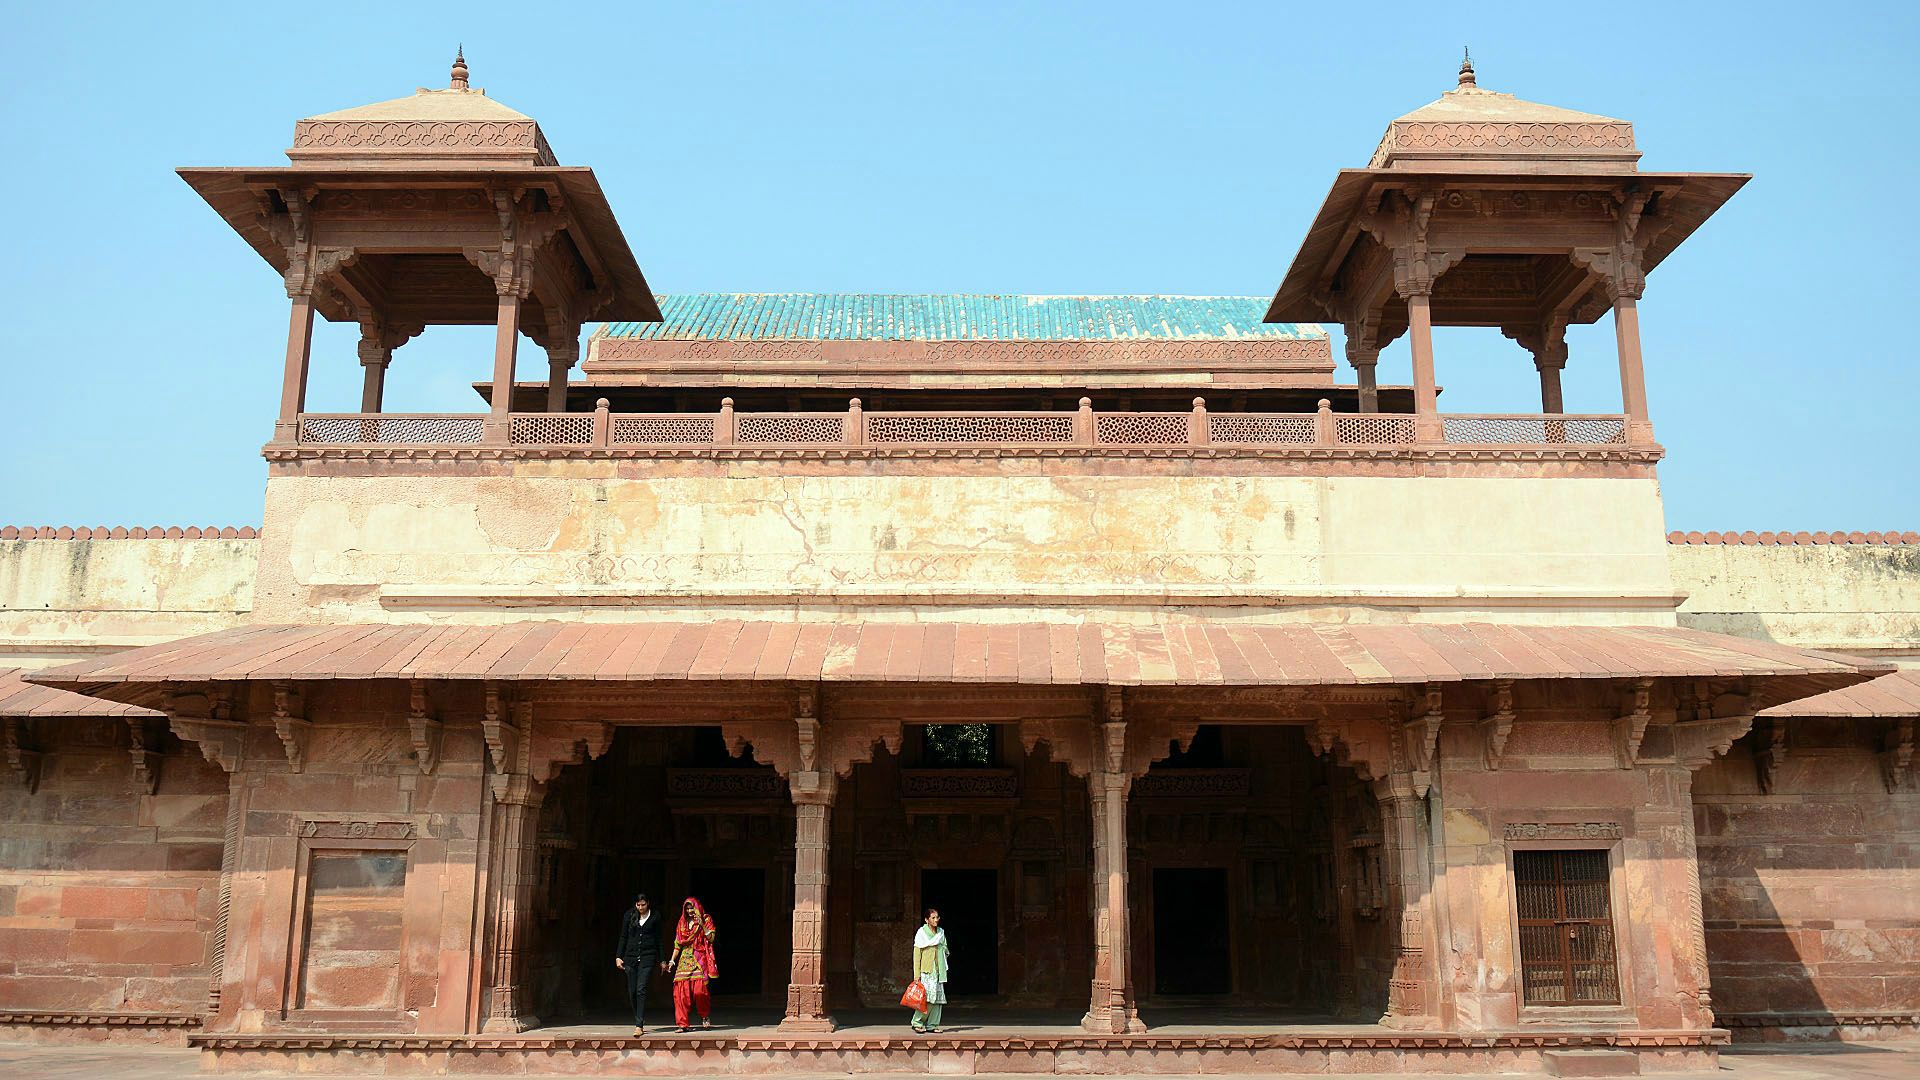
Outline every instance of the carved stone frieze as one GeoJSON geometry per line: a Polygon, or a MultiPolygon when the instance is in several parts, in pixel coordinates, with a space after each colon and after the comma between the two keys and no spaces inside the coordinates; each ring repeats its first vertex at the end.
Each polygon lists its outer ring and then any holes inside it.
{"type": "Polygon", "coordinates": [[[1251,792],[1251,769],[1185,769],[1151,772],[1135,780],[1132,790],[1133,798],[1201,799],[1209,798],[1246,799],[1251,792]]]}
{"type": "Polygon", "coordinates": [[[531,150],[535,156],[534,164],[550,166],[558,164],[535,121],[380,121],[308,119],[295,124],[294,150],[311,151],[340,150],[415,150],[424,149],[490,151],[531,150]]]}
{"type": "Polygon", "coordinates": [[[1536,154],[1575,151],[1636,151],[1636,146],[1631,123],[1615,121],[1572,123],[1550,122],[1504,122],[1471,120],[1450,122],[1430,121],[1393,121],[1374,154],[1368,167],[1381,168],[1396,153],[1431,151],[1451,153],[1476,153],[1527,152],[1536,154]]]}
{"type": "Polygon", "coordinates": [[[296,834],[304,840],[379,840],[390,841],[415,839],[417,835],[417,824],[411,821],[356,819],[309,819],[300,821],[296,834]]]}
{"type": "Polygon", "coordinates": [[[908,769],[901,772],[901,795],[903,799],[993,798],[1010,799],[1018,796],[1017,775],[1012,769],[908,769]]]}
{"type": "Polygon", "coordinates": [[[1539,841],[1617,839],[1623,837],[1623,828],[1620,822],[1510,822],[1503,827],[1503,835],[1506,840],[1539,841]]]}
{"type": "Polygon", "coordinates": [[[740,799],[744,800],[777,799],[784,796],[787,787],[779,773],[765,769],[674,769],[667,772],[666,796],[671,799],[740,799]]]}

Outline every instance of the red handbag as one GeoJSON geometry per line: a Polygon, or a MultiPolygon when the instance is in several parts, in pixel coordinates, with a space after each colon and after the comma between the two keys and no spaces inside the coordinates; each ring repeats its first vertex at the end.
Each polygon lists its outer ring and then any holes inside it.
{"type": "Polygon", "coordinates": [[[916,979],[906,988],[899,1004],[917,1012],[926,1012],[927,1000],[927,992],[923,983],[916,979]]]}

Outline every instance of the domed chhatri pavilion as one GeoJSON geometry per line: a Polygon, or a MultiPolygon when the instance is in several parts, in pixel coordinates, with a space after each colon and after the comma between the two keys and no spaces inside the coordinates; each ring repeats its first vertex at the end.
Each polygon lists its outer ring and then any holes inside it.
{"type": "Polygon", "coordinates": [[[1340,170],[1274,296],[654,294],[591,168],[561,165],[536,122],[473,88],[462,56],[446,88],[299,121],[286,167],[186,168],[181,175],[285,281],[290,320],[260,529],[0,529],[0,730],[0,1022],[10,1034],[187,1040],[216,1068],[354,1072],[1540,1072],[1588,1075],[1709,1069],[1730,1038],[1879,1037],[1920,1024],[1919,535],[1665,534],[1638,311],[1650,274],[1742,187],[1744,175],[1643,171],[1630,124],[1481,90],[1470,62],[1441,99],[1392,122],[1367,168],[1340,170]],[[670,914],[698,895],[718,925],[717,1028],[681,1034],[658,1025],[637,1034],[615,943],[636,892],[670,914]],[[1533,359],[1541,410],[1500,416],[1442,411],[1433,326],[1496,327],[1533,359]],[[395,412],[384,377],[411,338],[448,323],[497,327],[469,413],[395,412]],[[954,1029],[914,1034],[897,1007],[922,910],[944,913],[954,1029]],[[1569,324],[1613,324],[1621,399],[1568,412],[1560,383],[1569,324]],[[308,377],[315,317],[359,326],[360,402],[309,402],[308,377]],[[1413,384],[1379,385],[1380,351],[1406,337],[1413,384]],[[548,361],[522,382],[522,336],[548,361]],[[1322,323],[1341,324],[1349,378],[1322,323]]]}

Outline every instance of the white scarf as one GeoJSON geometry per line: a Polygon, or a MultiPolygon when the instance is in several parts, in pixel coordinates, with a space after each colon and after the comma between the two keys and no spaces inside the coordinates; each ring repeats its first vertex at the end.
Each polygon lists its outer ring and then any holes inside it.
{"type": "Polygon", "coordinates": [[[914,943],[914,948],[923,948],[945,944],[944,929],[930,931],[928,927],[923,923],[916,932],[914,943]]]}

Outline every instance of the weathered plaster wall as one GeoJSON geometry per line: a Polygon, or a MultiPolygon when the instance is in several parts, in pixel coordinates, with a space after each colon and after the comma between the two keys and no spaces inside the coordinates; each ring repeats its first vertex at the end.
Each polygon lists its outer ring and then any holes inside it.
{"type": "Polygon", "coordinates": [[[1676,590],[1690,594],[1680,610],[1681,625],[1807,647],[1920,656],[1920,545],[1837,545],[1672,544],[1668,549],[1676,590]]]}
{"type": "Polygon", "coordinates": [[[1010,605],[1088,610],[1242,601],[1278,618],[1510,618],[1581,622],[1661,622],[1672,595],[1657,485],[1649,478],[1245,475],[1182,469],[1166,474],[1012,471],[1010,462],[940,462],[940,474],[921,475],[860,465],[806,475],[777,462],[667,464],[645,480],[612,474],[621,463],[533,462],[502,476],[368,477],[279,476],[269,482],[256,616],[265,621],[552,618],[590,607],[590,618],[623,618],[660,606],[710,609],[720,596],[744,617],[785,617],[830,597],[842,618],[869,607],[972,608],[1010,605]]]}
{"type": "Polygon", "coordinates": [[[0,540],[0,665],[39,667],[66,661],[84,653],[144,645],[244,623],[253,604],[259,540],[250,539],[145,538],[64,540],[36,539],[0,540]]]}
{"type": "Polygon", "coordinates": [[[211,933],[214,925],[228,796],[228,778],[192,748],[166,737],[153,793],[146,793],[134,780],[123,720],[39,720],[42,755],[37,786],[31,792],[15,781],[0,785],[0,870],[0,1013],[29,1011],[198,1015],[207,1003],[211,933]]]}
{"type": "Polygon", "coordinates": [[[1811,1034],[1844,1022],[1851,1036],[1875,1031],[1876,1017],[1920,1015],[1920,791],[1909,781],[1890,793],[1880,771],[1880,722],[1843,720],[1793,720],[1786,750],[1774,769],[1770,793],[1762,790],[1755,735],[1747,736],[1695,779],[1694,800],[1715,1009],[1728,1022],[1765,1018],[1777,1028],[1811,1034]]]}

